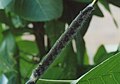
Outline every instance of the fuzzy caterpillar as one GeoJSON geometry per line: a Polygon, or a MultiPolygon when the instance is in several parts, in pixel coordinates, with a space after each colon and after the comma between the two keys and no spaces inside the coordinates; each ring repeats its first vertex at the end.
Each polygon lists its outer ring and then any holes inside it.
{"type": "Polygon", "coordinates": [[[89,17],[94,9],[94,6],[97,1],[98,0],[94,0],[91,4],[89,4],[86,8],[81,11],[80,12],[77,17],[73,20],[69,27],[60,37],[56,42],[49,52],[48,53],[42,60],[37,67],[32,73],[31,77],[30,78],[26,84],[35,84],[39,78],[45,71],[49,66],[55,59],[56,57],[66,45],[66,43],[67,45],[69,41],[70,42],[73,37],[74,37],[77,32],[78,31],[79,31],[84,24],[85,22],[89,17]]]}

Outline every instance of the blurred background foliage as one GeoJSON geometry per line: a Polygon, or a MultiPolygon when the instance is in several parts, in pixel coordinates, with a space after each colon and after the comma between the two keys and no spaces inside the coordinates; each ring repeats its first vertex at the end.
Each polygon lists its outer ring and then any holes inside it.
{"type": "MultiPolygon", "coordinates": [[[[29,78],[32,71],[35,67],[51,48],[55,42],[59,37],[65,30],[65,29],[82,9],[88,5],[93,0],[38,0],[0,0],[0,84],[24,84],[28,79],[29,78]],[[25,36],[30,36],[26,38],[25,37],[25,36]]],[[[74,38],[75,43],[77,47],[73,47],[77,50],[75,52],[73,48],[72,42],[69,43],[59,55],[52,65],[49,68],[42,77],[42,78],[46,79],[63,80],[63,79],[67,80],[76,79],[78,78],[96,65],[100,63],[120,51],[119,47],[117,51],[109,53],[105,50],[104,45],[101,45],[94,57],[94,65],[90,65],[88,56],[85,45],[85,42],[83,38],[89,27],[89,25],[92,19],[92,15],[86,22],[86,23],[74,38]]],[[[117,23],[115,19],[113,17],[111,11],[108,4],[112,4],[118,7],[120,7],[120,1],[118,0],[99,0],[99,4],[100,2],[104,7],[111,15],[116,26],[117,28],[117,23]]],[[[95,6],[95,12],[94,10],[93,15],[101,17],[105,17],[98,5],[95,6]]],[[[44,83],[39,83],[42,84],[44,83]]]]}

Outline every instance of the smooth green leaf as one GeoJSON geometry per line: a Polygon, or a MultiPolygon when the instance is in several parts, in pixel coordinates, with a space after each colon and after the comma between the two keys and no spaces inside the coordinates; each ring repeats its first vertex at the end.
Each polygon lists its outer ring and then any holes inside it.
{"type": "Polygon", "coordinates": [[[27,55],[25,55],[21,53],[20,54],[21,58],[20,59],[20,70],[22,79],[22,83],[25,84],[25,83],[28,79],[30,76],[32,71],[35,67],[35,63],[33,61],[29,61],[29,57],[28,59],[27,55]]]}
{"type": "Polygon", "coordinates": [[[35,43],[36,42],[24,40],[19,41],[18,42],[17,41],[18,45],[20,52],[20,67],[21,75],[23,78],[22,82],[23,84],[28,80],[26,79],[30,76],[33,69],[34,67],[35,69],[35,65],[36,63],[33,59],[36,55],[37,57],[38,51],[38,49],[35,43]],[[26,67],[28,68],[25,68],[26,67]]]}
{"type": "Polygon", "coordinates": [[[82,38],[80,32],[78,32],[75,38],[76,46],[77,51],[77,55],[78,65],[90,64],[89,63],[89,61],[87,53],[86,54],[85,43],[83,37],[82,38]]]}
{"type": "Polygon", "coordinates": [[[23,25],[22,21],[20,17],[16,15],[11,13],[11,19],[13,24],[15,28],[22,27],[23,27],[23,25]]]}
{"type": "MultiPolygon", "coordinates": [[[[7,51],[9,55],[13,55],[16,50],[16,46],[15,39],[12,33],[8,30],[7,29],[4,33],[4,38],[3,43],[7,43],[6,44],[7,51]]],[[[2,48],[3,48],[3,47],[2,46],[2,48]]]]}
{"type": "Polygon", "coordinates": [[[93,14],[99,16],[100,17],[104,17],[104,16],[101,10],[97,4],[95,7],[95,11],[93,11],[93,14]]]}
{"type": "Polygon", "coordinates": [[[87,51],[87,49],[84,54],[84,65],[89,65],[90,61],[89,63],[89,57],[87,51]]]}
{"type": "Polygon", "coordinates": [[[2,30],[3,32],[2,28],[2,24],[0,22],[0,44],[1,42],[3,37],[2,30]]]}
{"type": "Polygon", "coordinates": [[[104,57],[105,54],[107,54],[107,52],[104,46],[105,45],[101,45],[98,49],[94,57],[94,61],[95,63],[99,63],[101,60],[100,59],[104,57]]]}
{"type": "Polygon", "coordinates": [[[108,0],[108,2],[116,6],[120,7],[120,1],[118,0],[108,0]]]}
{"type": "Polygon", "coordinates": [[[118,51],[107,53],[107,52],[104,46],[102,44],[97,51],[94,57],[94,60],[95,64],[98,64],[102,62],[112,56],[116,54],[117,52],[118,51]]]}
{"type": "Polygon", "coordinates": [[[76,82],[78,84],[97,84],[95,83],[100,84],[105,84],[103,83],[108,84],[119,84],[120,82],[120,77],[119,79],[120,75],[120,53],[117,54],[109,58],[105,61],[98,65],[87,73],[78,79],[79,80],[73,81],[76,82]]]}
{"type": "Polygon", "coordinates": [[[15,65],[15,61],[13,57],[14,54],[16,50],[16,47],[15,40],[11,32],[10,31],[6,31],[5,33],[4,31],[4,38],[1,44],[0,49],[0,73],[3,72],[5,72],[13,70],[13,66],[15,65]]]}
{"type": "Polygon", "coordinates": [[[16,0],[15,3],[15,11],[18,15],[27,20],[32,21],[46,21],[55,19],[59,18],[62,14],[63,7],[62,4],[62,0],[47,0],[49,1],[41,0],[16,0]]]}
{"type": "Polygon", "coordinates": [[[99,61],[96,63],[100,63],[112,56],[116,54],[118,52],[111,52],[109,53],[108,53],[100,57],[99,61]]]}
{"type": "Polygon", "coordinates": [[[12,0],[0,0],[0,9],[4,9],[12,0]]]}
{"type": "Polygon", "coordinates": [[[22,40],[20,41],[17,42],[17,43],[19,47],[20,51],[21,52],[25,52],[29,54],[33,54],[34,55],[38,53],[38,49],[36,43],[32,41],[22,40]]]}

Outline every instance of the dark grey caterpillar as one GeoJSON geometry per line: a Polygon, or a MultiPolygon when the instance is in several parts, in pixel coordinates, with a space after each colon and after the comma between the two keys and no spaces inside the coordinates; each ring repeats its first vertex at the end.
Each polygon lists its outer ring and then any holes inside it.
{"type": "Polygon", "coordinates": [[[77,32],[78,31],[80,30],[82,26],[89,17],[94,9],[93,5],[94,7],[94,5],[97,1],[98,0],[94,0],[94,1],[79,13],[77,17],[73,20],[69,27],[60,37],[48,53],[42,60],[34,71],[33,71],[31,76],[29,80],[26,84],[35,84],[39,78],[45,71],[48,67],[55,59],[57,55],[58,55],[68,42],[70,42],[73,37],[74,37],[77,32]]]}

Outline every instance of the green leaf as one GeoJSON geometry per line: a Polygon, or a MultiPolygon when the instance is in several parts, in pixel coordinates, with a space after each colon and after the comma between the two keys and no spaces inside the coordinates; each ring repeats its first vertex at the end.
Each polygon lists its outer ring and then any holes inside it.
{"type": "Polygon", "coordinates": [[[23,78],[22,77],[23,81],[22,79],[23,84],[26,82],[28,77],[30,76],[33,69],[34,67],[35,69],[35,64],[36,64],[33,59],[36,55],[37,57],[38,51],[38,49],[36,43],[32,41],[22,40],[21,40],[17,42],[20,52],[20,67],[21,75],[23,78]],[[25,68],[26,67],[28,68],[25,68]]]}
{"type": "Polygon", "coordinates": [[[107,52],[104,46],[105,45],[101,45],[98,49],[94,57],[94,62],[97,63],[101,62],[101,60],[100,59],[104,57],[105,54],[107,54],[107,52]]]}
{"type": "Polygon", "coordinates": [[[38,53],[38,49],[36,43],[32,41],[22,40],[20,41],[17,42],[17,43],[21,52],[24,52],[35,55],[36,54],[38,53]]]}
{"type": "Polygon", "coordinates": [[[111,52],[104,55],[104,56],[99,59],[98,63],[100,63],[112,56],[116,54],[118,52],[111,52]]]}
{"type": "MultiPolygon", "coordinates": [[[[6,43],[7,51],[9,55],[13,55],[16,50],[16,46],[15,39],[12,33],[8,30],[7,29],[4,33],[4,37],[3,44],[6,43]]],[[[2,48],[3,48],[3,47],[2,46],[2,48]]]]}
{"type": "Polygon", "coordinates": [[[93,11],[93,14],[99,16],[100,17],[104,17],[104,16],[101,10],[97,4],[95,7],[95,11],[93,11]]]}
{"type": "Polygon", "coordinates": [[[86,54],[85,43],[83,37],[82,38],[80,32],[78,32],[75,38],[76,46],[77,51],[77,55],[78,65],[80,65],[80,66],[85,64],[89,64],[89,61],[87,53],[86,54]]]}
{"type": "Polygon", "coordinates": [[[31,61],[29,61],[29,58],[27,57],[27,55],[20,53],[21,58],[20,58],[20,72],[21,72],[21,76],[22,78],[21,77],[23,84],[25,84],[25,82],[28,80],[28,78],[29,78],[34,67],[35,68],[35,63],[31,61]],[[22,57],[24,57],[24,59],[22,57]],[[25,61],[28,60],[28,61],[25,61]],[[27,59],[25,60],[25,59],[27,59]]]}
{"type": "Polygon", "coordinates": [[[45,21],[52,20],[58,18],[62,15],[63,6],[62,5],[62,0],[47,0],[49,1],[41,0],[16,0],[15,3],[15,11],[18,15],[27,20],[32,21],[45,21]]]}
{"type": "Polygon", "coordinates": [[[3,32],[2,28],[2,24],[0,22],[0,44],[1,42],[3,37],[2,30],[3,32]]]}
{"type": "Polygon", "coordinates": [[[6,6],[13,0],[0,0],[0,9],[2,9],[6,8],[6,6]]]}
{"type": "Polygon", "coordinates": [[[97,53],[95,55],[94,60],[95,64],[98,64],[102,62],[112,56],[116,54],[117,52],[118,51],[107,53],[107,52],[104,46],[102,44],[97,51],[97,53]]]}
{"type": "Polygon", "coordinates": [[[15,61],[13,57],[14,54],[16,50],[16,47],[15,40],[11,32],[10,31],[6,31],[5,33],[4,31],[4,38],[1,44],[0,49],[0,73],[3,72],[5,72],[13,70],[13,66],[15,65],[15,61]]]}
{"type": "Polygon", "coordinates": [[[105,84],[103,83],[108,84],[119,84],[120,82],[120,77],[119,79],[120,75],[120,53],[117,54],[109,58],[105,61],[98,65],[87,73],[78,79],[79,80],[73,81],[76,82],[78,84],[97,84],[95,83],[100,84],[105,84]]]}
{"type": "Polygon", "coordinates": [[[11,14],[11,20],[15,28],[23,27],[23,23],[20,17],[12,13],[11,14]]]}
{"type": "Polygon", "coordinates": [[[118,0],[108,0],[108,2],[116,6],[120,7],[120,1],[118,0]]]}

